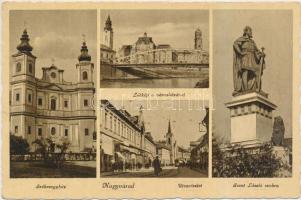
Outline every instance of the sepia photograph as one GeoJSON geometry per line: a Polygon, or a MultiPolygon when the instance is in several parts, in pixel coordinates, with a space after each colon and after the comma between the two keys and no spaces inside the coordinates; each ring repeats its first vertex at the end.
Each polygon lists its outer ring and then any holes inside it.
{"type": "Polygon", "coordinates": [[[125,100],[109,100],[101,99],[100,120],[100,171],[101,177],[112,178],[116,177],[141,178],[187,177],[194,178],[208,177],[208,139],[209,117],[208,101],[195,100],[191,101],[185,100],[143,100],[139,101],[125,100]]]}
{"type": "Polygon", "coordinates": [[[213,51],[214,55],[213,64],[213,100],[215,108],[212,117],[213,124],[212,171],[213,177],[247,177],[251,178],[278,177],[292,177],[292,98],[293,32],[292,10],[214,10],[213,15],[213,51]]]}
{"type": "Polygon", "coordinates": [[[103,88],[209,88],[209,14],[208,10],[101,10],[101,21],[100,68],[100,87],[103,88]]]}
{"type": "Polygon", "coordinates": [[[10,178],[83,178],[96,177],[96,114],[94,109],[95,83],[94,63],[96,60],[97,10],[11,10],[9,14],[9,52],[10,56],[9,65],[10,78],[9,89],[9,118],[10,128],[9,139],[10,178]]]}

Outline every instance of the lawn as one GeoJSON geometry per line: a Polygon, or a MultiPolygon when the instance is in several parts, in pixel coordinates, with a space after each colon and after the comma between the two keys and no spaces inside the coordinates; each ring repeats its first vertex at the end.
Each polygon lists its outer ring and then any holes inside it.
{"type": "Polygon", "coordinates": [[[63,167],[59,169],[46,166],[43,162],[36,161],[34,162],[11,162],[10,165],[10,177],[13,178],[95,178],[96,176],[96,169],[95,167],[85,166],[75,165],[71,163],[65,163],[63,167]]]}

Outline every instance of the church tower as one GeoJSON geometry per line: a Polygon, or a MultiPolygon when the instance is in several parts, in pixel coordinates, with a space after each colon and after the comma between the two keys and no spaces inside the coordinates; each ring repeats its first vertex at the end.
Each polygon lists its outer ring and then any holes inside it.
{"type": "Polygon", "coordinates": [[[18,52],[12,56],[11,79],[10,86],[11,84],[11,111],[10,109],[11,124],[10,122],[11,128],[10,133],[25,138],[31,144],[35,139],[35,123],[36,101],[36,89],[35,68],[35,64],[36,58],[31,52],[33,49],[29,43],[30,39],[26,29],[24,29],[23,33],[20,39],[20,43],[17,47],[18,52]]]}
{"type": "Polygon", "coordinates": [[[112,22],[110,18],[110,15],[108,15],[105,25],[103,33],[103,44],[110,48],[111,49],[113,49],[113,33],[112,22]]]}
{"type": "Polygon", "coordinates": [[[95,88],[93,79],[93,75],[94,65],[91,61],[91,57],[88,52],[88,48],[84,39],[81,49],[81,53],[78,57],[79,62],[76,66],[77,71],[78,75],[77,86],[78,90],[77,95],[77,104],[76,108],[79,112],[78,111],[79,118],[82,118],[78,122],[78,126],[77,130],[78,134],[79,148],[92,145],[89,141],[91,141],[93,133],[95,130],[95,116],[94,103],[95,88]]]}
{"type": "Polygon", "coordinates": [[[94,65],[91,61],[91,57],[88,53],[88,48],[85,41],[83,41],[81,49],[81,53],[78,57],[79,62],[76,66],[78,75],[78,81],[77,79],[78,88],[82,88],[83,90],[78,91],[78,100],[79,98],[78,109],[81,110],[89,110],[93,109],[92,104],[93,106],[95,87],[94,88],[93,75],[94,65]]]}
{"type": "Polygon", "coordinates": [[[170,148],[170,158],[171,164],[174,164],[175,159],[174,158],[174,141],[173,134],[171,130],[171,126],[170,119],[168,125],[168,130],[166,134],[166,146],[170,148]]]}
{"type": "Polygon", "coordinates": [[[88,48],[85,41],[84,40],[80,51],[82,52],[78,58],[79,62],[76,66],[78,71],[78,83],[81,84],[89,83],[93,83],[93,74],[94,66],[92,62],[91,64],[91,57],[88,53],[88,48]]]}
{"type": "Polygon", "coordinates": [[[198,28],[195,32],[194,47],[194,48],[198,50],[202,50],[203,46],[202,45],[202,33],[200,29],[198,28]]]}

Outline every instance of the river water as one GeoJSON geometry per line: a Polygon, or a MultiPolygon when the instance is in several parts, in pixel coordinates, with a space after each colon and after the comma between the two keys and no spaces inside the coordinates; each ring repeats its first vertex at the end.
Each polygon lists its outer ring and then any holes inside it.
{"type": "Polygon", "coordinates": [[[203,79],[199,78],[171,78],[169,79],[137,79],[117,80],[101,80],[100,85],[101,88],[194,88],[197,82],[203,79]]]}

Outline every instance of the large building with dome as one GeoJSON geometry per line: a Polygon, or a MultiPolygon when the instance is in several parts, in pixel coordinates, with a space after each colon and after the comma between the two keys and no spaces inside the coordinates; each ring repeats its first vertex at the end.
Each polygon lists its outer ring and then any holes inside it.
{"type": "Polygon", "coordinates": [[[95,89],[93,77],[94,64],[91,61],[91,57],[88,53],[88,49],[84,41],[82,45],[76,66],[77,73],[73,74],[66,70],[66,72],[53,64],[49,67],[42,67],[42,78],[36,78],[36,61],[37,57],[32,54],[33,49],[29,42],[29,36],[25,28],[21,37],[21,41],[17,48],[17,53],[12,56],[12,60],[10,84],[10,133],[25,138],[30,146],[31,153],[37,149],[32,142],[41,138],[51,138],[54,140],[67,139],[70,144],[67,152],[90,152],[96,149],[96,116],[93,103],[95,96],[95,89]],[[77,76],[77,82],[69,82],[65,80],[65,76],[77,76]]]}

